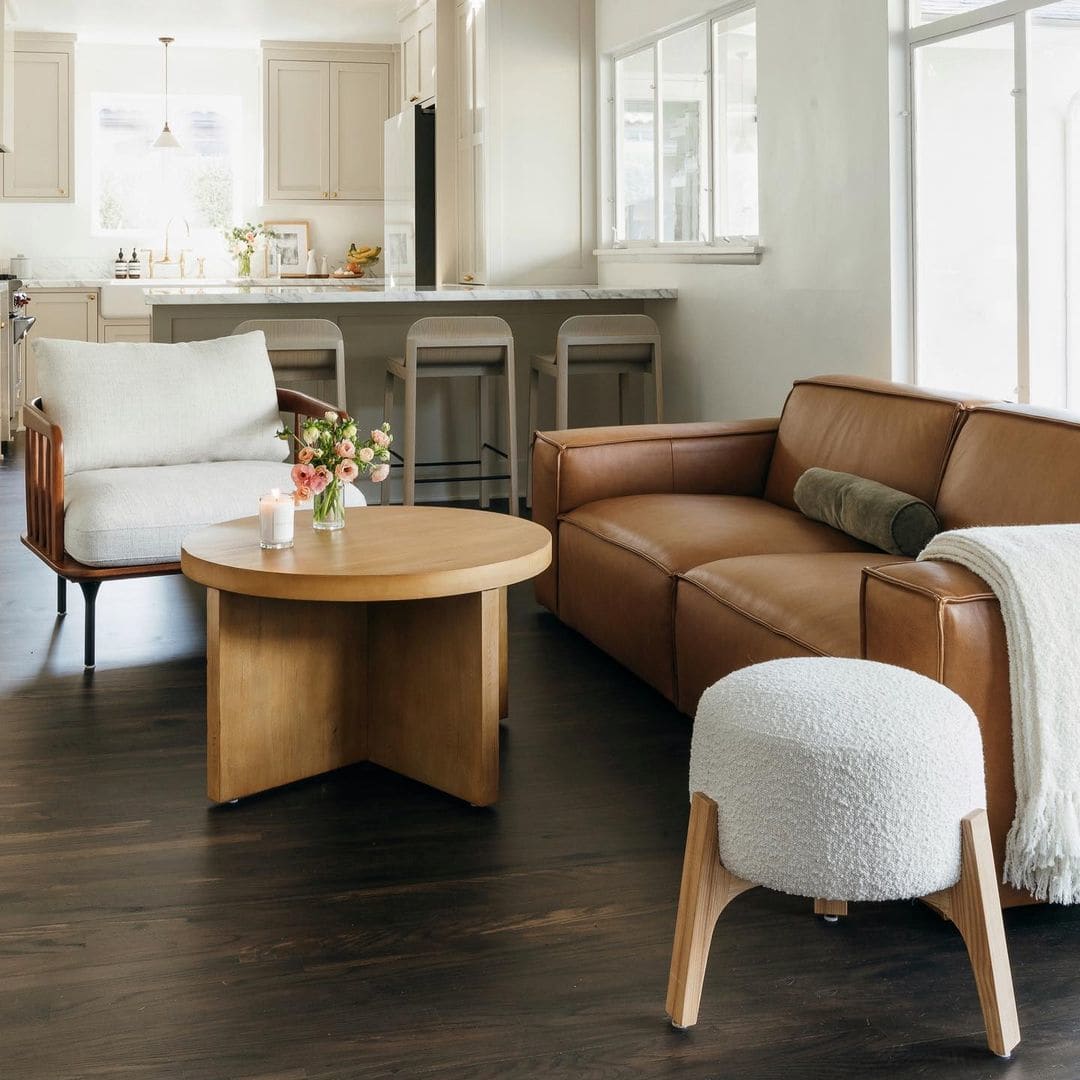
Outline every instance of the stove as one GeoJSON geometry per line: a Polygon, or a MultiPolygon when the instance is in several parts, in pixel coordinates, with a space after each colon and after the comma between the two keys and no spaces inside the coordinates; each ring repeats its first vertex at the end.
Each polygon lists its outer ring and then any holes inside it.
{"type": "Polygon", "coordinates": [[[23,282],[11,275],[0,275],[0,458],[7,452],[18,427],[18,417],[24,400],[26,336],[36,320],[28,314],[29,298],[23,289],[23,282]]]}

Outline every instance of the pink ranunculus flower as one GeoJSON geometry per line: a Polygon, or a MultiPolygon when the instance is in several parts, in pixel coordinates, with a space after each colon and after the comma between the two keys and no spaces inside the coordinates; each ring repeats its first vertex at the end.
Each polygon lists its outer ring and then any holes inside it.
{"type": "Polygon", "coordinates": [[[315,455],[315,451],[312,447],[306,446],[299,450],[297,457],[300,464],[309,464],[313,459],[315,455]]]}
{"type": "Polygon", "coordinates": [[[335,469],[335,475],[341,480],[345,482],[351,482],[356,479],[359,473],[359,469],[355,461],[346,459],[339,463],[335,469]]]}
{"type": "Polygon", "coordinates": [[[360,462],[367,464],[372,462],[374,458],[374,450],[370,447],[362,447],[357,453],[357,457],[360,462]]]}
{"type": "Polygon", "coordinates": [[[376,466],[372,471],[369,478],[376,483],[380,483],[386,480],[390,472],[390,465],[385,463],[376,466]]]}
{"type": "Polygon", "coordinates": [[[309,485],[315,495],[323,492],[331,481],[333,477],[328,468],[324,464],[315,468],[313,477],[309,485]]]}
{"type": "Polygon", "coordinates": [[[298,487],[311,487],[316,471],[310,464],[302,463],[295,464],[291,471],[291,477],[294,484],[298,487]]]}
{"type": "Polygon", "coordinates": [[[391,440],[390,436],[385,432],[380,429],[371,430],[371,441],[377,446],[381,448],[385,448],[389,447],[391,440]]]}
{"type": "Polygon", "coordinates": [[[357,453],[355,445],[351,440],[346,438],[341,440],[334,448],[334,452],[341,458],[353,458],[357,453]]]}
{"type": "Polygon", "coordinates": [[[306,501],[312,497],[312,492],[309,487],[302,485],[298,485],[293,493],[294,503],[298,504],[306,501]]]}

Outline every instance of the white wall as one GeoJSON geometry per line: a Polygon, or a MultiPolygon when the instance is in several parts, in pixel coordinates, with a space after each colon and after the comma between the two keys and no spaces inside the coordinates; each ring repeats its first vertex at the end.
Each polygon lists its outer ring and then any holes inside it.
{"type": "MultiPolygon", "coordinates": [[[[886,0],[757,0],[761,230],[765,250],[760,265],[706,265],[601,259],[600,282],[606,285],[666,284],[680,289],[676,305],[655,305],[664,338],[666,403],[671,421],[776,414],[794,378],[821,373],[851,373],[891,378],[891,306],[889,24],[886,0]]],[[[650,0],[597,0],[597,48],[599,57],[658,29],[717,7],[706,0],[670,0],[661,8],[650,0]]]]}
{"type": "MultiPolygon", "coordinates": [[[[91,171],[90,164],[91,94],[102,92],[161,94],[163,69],[161,46],[75,44],[75,201],[71,203],[0,203],[0,265],[17,252],[33,258],[35,276],[43,276],[62,259],[88,274],[94,265],[111,262],[120,241],[91,234],[91,171]]],[[[255,49],[170,48],[170,91],[175,93],[224,94],[241,97],[243,142],[241,181],[241,220],[309,220],[311,245],[339,263],[350,241],[382,244],[382,204],[330,204],[319,202],[262,202],[260,53],[255,49]]],[[[233,266],[224,256],[224,243],[214,236],[197,245],[197,255],[208,255],[207,272],[221,272],[233,266]]],[[[136,238],[137,245],[161,250],[165,217],[160,229],[136,238]]],[[[130,250],[132,238],[124,236],[124,247],[130,250]]],[[[180,234],[174,225],[174,240],[180,234]]]]}

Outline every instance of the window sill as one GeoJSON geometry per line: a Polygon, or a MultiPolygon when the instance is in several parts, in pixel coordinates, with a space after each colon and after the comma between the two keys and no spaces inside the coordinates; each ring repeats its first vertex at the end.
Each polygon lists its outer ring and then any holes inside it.
{"type": "Polygon", "coordinates": [[[764,249],[760,245],[744,244],[731,244],[720,246],[680,246],[676,245],[651,247],[645,246],[594,249],[593,255],[601,259],[627,260],[633,262],[725,264],[755,265],[760,263],[764,249]]]}

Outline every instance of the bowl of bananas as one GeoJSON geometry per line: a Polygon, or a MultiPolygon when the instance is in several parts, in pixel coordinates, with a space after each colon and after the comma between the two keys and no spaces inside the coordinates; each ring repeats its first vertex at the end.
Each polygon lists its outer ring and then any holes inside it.
{"type": "Polygon", "coordinates": [[[374,245],[359,247],[353,242],[346,253],[345,264],[343,268],[335,272],[335,276],[344,277],[362,277],[365,273],[365,269],[377,260],[383,248],[374,245]]]}

